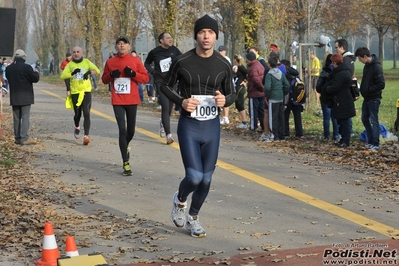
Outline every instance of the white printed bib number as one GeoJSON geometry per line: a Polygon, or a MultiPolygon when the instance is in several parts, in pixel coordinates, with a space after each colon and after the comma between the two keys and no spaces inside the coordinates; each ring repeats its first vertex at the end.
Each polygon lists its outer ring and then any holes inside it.
{"type": "Polygon", "coordinates": [[[116,78],[114,81],[114,88],[116,93],[119,94],[130,94],[131,89],[130,84],[131,86],[130,79],[131,78],[116,78]]]}
{"type": "Polygon", "coordinates": [[[210,120],[216,118],[218,115],[218,109],[215,101],[214,96],[208,95],[192,95],[192,99],[193,98],[199,99],[200,103],[196,108],[195,111],[191,113],[191,117],[192,117],[198,120],[210,120]]]}
{"type": "Polygon", "coordinates": [[[160,61],[160,68],[162,73],[167,72],[168,72],[172,62],[172,58],[168,57],[170,58],[168,58],[161,60],[160,61]]]}

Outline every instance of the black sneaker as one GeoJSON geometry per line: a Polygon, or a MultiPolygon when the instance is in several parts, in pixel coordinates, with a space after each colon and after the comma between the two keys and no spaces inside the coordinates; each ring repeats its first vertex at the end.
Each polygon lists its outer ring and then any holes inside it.
{"type": "Polygon", "coordinates": [[[74,137],[77,139],[81,138],[80,137],[80,128],[79,127],[75,127],[74,132],[74,137]]]}
{"type": "Polygon", "coordinates": [[[123,176],[132,176],[132,173],[129,162],[124,162],[123,165],[123,176]]]}

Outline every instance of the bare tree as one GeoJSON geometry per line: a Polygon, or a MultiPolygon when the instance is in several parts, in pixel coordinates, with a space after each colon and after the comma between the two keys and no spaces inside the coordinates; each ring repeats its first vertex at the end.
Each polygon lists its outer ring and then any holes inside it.
{"type": "Polygon", "coordinates": [[[50,0],[27,0],[30,1],[31,13],[31,18],[34,29],[32,36],[33,39],[34,49],[40,60],[43,66],[47,66],[50,52],[51,42],[51,35],[50,28],[51,30],[50,15],[51,11],[50,6],[50,0]]]}
{"type": "Polygon", "coordinates": [[[217,17],[221,26],[220,30],[224,35],[224,44],[227,48],[228,52],[230,58],[233,58],[234,54],[238,50],[241,52],[244,48],[243,42],[241,42],[241,46],[239,43],[239,41],[244,39],[239,37],[244,35],[244,33],[242,25],[241,20],[236,18],[242,17],[243,11],[243,7],[240,2],[234,1],[224,0],[220,0],[215,2],[213,6],[219,15],[217,17]],[[238,45],[242,47],[237,48],[238,45]]]}
{"type": "Polygon", "coordinates": [[[16,16],[16,23],[15,27],[16,33],[15,46],[17,47],[25,50],[28,42],[28,28],[27,23],[28,19],[27,10],[27,5],[26,1],[12,1],[12,7],[17,9],[16,16]]]}
{"type": "Polygon", "coordinates": [[[379,43],[379,57],[381,60],[381,65],[383,65],[383,57],[384,59],[383,50],[383,43],[384,35],[386,34],[393,23],[394,17],[394,12],[391,11],[394,9],[392,1],[380,0],[365,0],[359,5],[359,9],[362,8],[362,12],[359,12],[359,15],[365,24],[367,24],[374,28],[377,31],[379,43]],[[365,10],[364,6],[368,6],[365,10]]]}

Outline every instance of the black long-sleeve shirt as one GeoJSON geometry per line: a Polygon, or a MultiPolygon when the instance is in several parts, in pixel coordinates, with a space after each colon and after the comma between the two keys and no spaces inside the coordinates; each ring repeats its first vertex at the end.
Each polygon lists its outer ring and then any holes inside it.
{"type": "MultiPolygon", "coordinates": [[[[230,106],[235,100],[232,69],[230,64],[216,51],[214,51],[213,55],[207,58],[204,58],[197,55],[195,48],[178,57],[177,60],[172,63],[169,73],[165,76],[161,90],[172,102],[181,106],[183,100],[189,98],[193,95],[215,95],[215,91],[218,90],[226,97],[225,107],[230,106]],[[180,94],[177,94],[173,89],[174,85],[179,81],[180,94]]],[[[182,114],[189,115],[185,110],[182,110],[182,114]]]]}
{"type": "Polygon", "coordinates": [[[149,52],[144,64],[148,72],[154,76],[154,82],[162,82],[165,76],[169,70],[170,65],[176,58],[178,56],[182,54],[178,48],[174,46],[169,47],[168,49],[158,46],[149,52]],[[154,62],[154,68],[150,65],[154,62]]]}

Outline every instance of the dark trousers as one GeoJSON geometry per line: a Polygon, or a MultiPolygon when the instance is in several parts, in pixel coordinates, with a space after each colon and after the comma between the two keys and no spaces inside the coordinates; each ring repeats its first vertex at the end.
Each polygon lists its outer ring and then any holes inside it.
{"type": "Polygon", "coordinates": [[[257,126],[258,120],[260,121],[260,125],[263,131],[264,127],[263,122],[264,116],[265,98],[263,97],[259,97],[257,98],[249,98],[249,106],[250,126],[250,130],[256,130],[257,126]]]}
{"type": "Polygon", "coordinates": [[[83,125],[84,127],[84,135],[89,135],[90,128],[91,122],[90,116],[90,112],[92,100],[92,96],[91,92],[85,92],[84,98],[80,106],[75,105],[78,103],[79,94],[71,94],[71,97],[74,108],[74,121],[75,127],[79,127],[80,123],[80,121],[83,111],[84,121],[83,125]]]}
{"type": "Polygon", "coordinates": [[[294,105],[293,103],[289,102],[288,103],[286,107],[284,116],[285,120],[285,136],[290,136],[289,122],[290,116],[291,111],[292,111],[294,119],[295,131],[295,136],[299,137],[303,136],[303,130],[301,112],[302,114],[303,106],[301,105],[294,105]]]}
{"type": "Polygon", "coordinates": [[[31,105],[26,105],[24,106],[12,106],[13,113],[14,133],[15,141],[26,141],[29,137],[28,132],[30,124],[30,113],[31,105]]]}
{"type": "Polygon", "coordinates": [[[166,134],[170,134],[171,132],[170,122],[170,118],[173,108],[173,102],[168,99],[162,92],[160,88],[163,86],[165,86],[160,83],[155,83],[157,89],[158,95],[158,100],[162,108],[161,111],[161,118],[164,129],[166,134]]]}
{"type": "Polygon", "coordinates": [[[274,136],[275,141],[276,140],[281,140],[285,139],[284,132],[285,134],[284,113],[284,107],[285,109],[283,102],[274,103],[269,101],[269,118],[270,130],[274,136]]]}
{"type": "Polygon", "coordinates": [[[128,162],[127,148],[135,133],[136,120],[137,110],[137,105],[114,105],[113,107],[116,120],[118,125],[119,133],[119,146],[121,153],[123,162],[128,162]],[[126,116],[126,122],[124,121],[126,116]]]}

